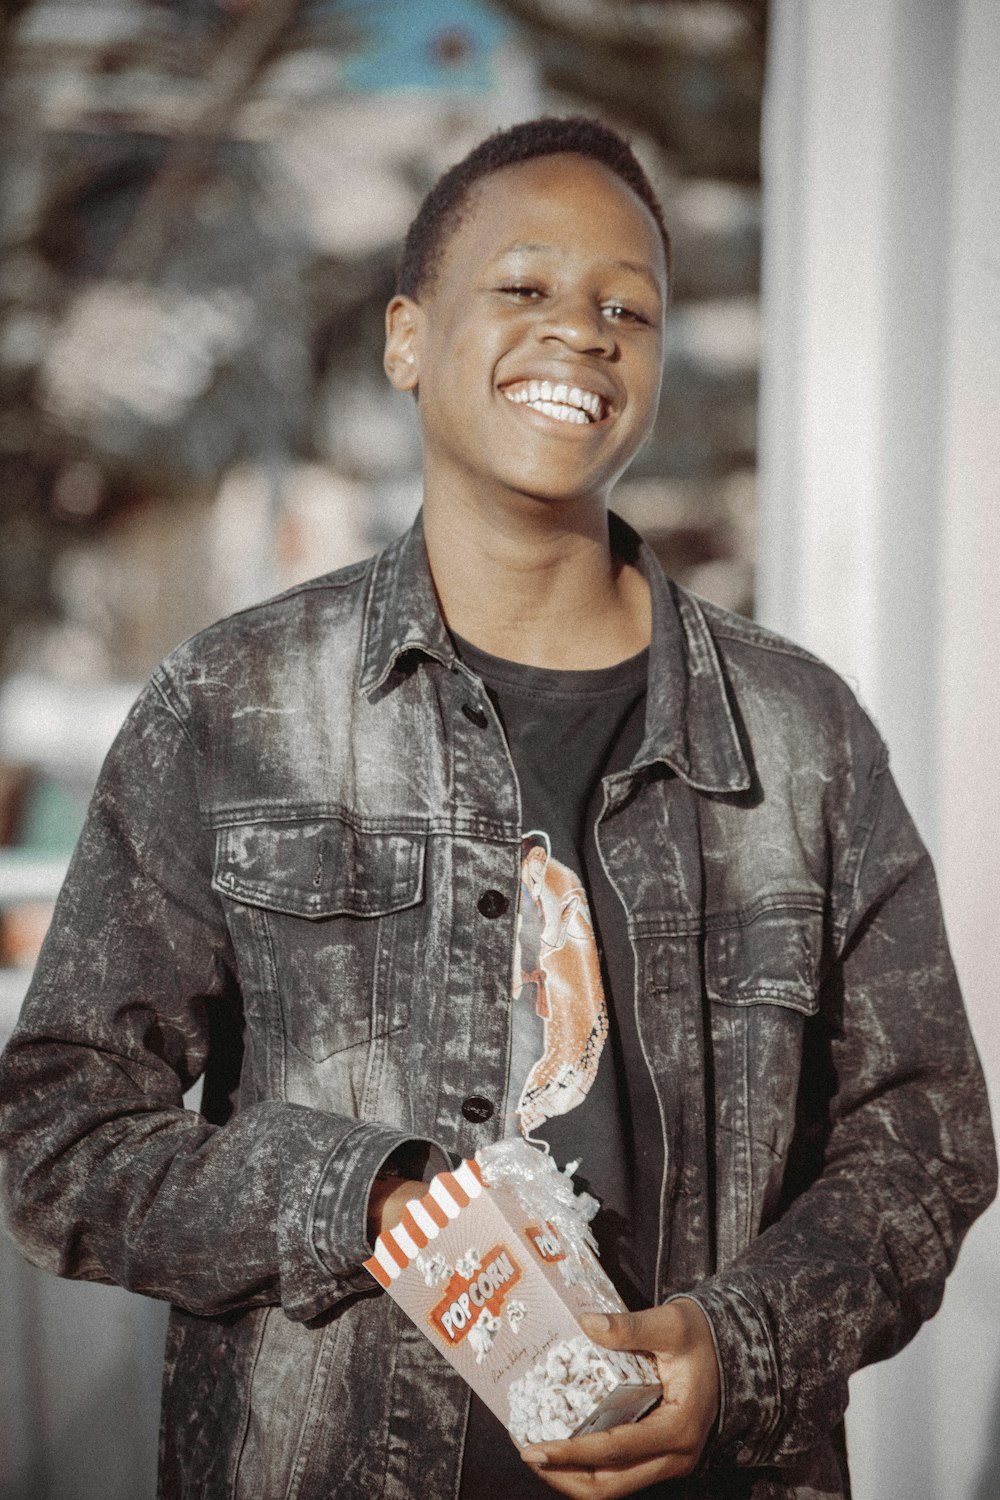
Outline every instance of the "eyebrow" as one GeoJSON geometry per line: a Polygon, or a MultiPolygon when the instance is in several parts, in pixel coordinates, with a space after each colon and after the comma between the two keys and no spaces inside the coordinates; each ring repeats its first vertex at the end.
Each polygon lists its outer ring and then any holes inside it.
{"type": "MultiPolygon", "coordinates": [[[[497,260],[503,256],[521,253],[541,252],[553,254],[562,254],[561,248],[550,244],[530,242],[520,242],[498,251],[497,260]]],[[[643,277],[651,283],[659,294],[660,289],[659,280],[650,267],[646,264],[629,260],[618,260],[611,263],[614,267],[629,270],[643,277]]]]}

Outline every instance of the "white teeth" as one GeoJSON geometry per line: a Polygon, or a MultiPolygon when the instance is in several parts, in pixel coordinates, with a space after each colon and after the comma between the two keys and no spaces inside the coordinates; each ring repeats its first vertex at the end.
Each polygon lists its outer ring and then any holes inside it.
{"type": "Polygon", "coordinates": [[[571,422],[575,424],[588,424],[588,418],[582,410],[565,404],[557,404],[547,401],[532,401],[528,403],[532,409],[537,410],[548,416],[558,420],[571,422]]]}
{"type": "Polygon", "coordinates": [[[525,382],[515,389],[508,388],[503,391],[507,399],[518,404],[527,404],[547,415],[563,420],[586,423],[590,420],[599,421],[603,413],[603,399],[595,393],[561,383],[554,386],[549,381],[532,379],[525,382]]]}

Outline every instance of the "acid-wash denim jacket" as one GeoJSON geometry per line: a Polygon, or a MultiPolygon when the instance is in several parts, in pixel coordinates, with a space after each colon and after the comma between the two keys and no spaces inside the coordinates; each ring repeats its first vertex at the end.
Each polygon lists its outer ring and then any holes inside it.
{"type": "MultiPolygon", "coordinates": [[[[431,1169],[497,1137],[506,1085],[521,830],[518,786],[497,718],[481,683],[457,658],[436,606],[419,525],[384,553],[221,622],[179,649],[152,677],[109,754],[0,1082],[8,1219],[28,1257],[57,1274],[109,1281],[173,1303],[167,1347],[160,1482],[162,1500],[453,1500],[469,1398],[461,1380],[364,1271],[366,1197],[380,1164],[406,1140],[432,1141],[431,1169]],[[182,1095],[204,1073],[202,1115],[182,1109],[182,1095]]],[[[656,1284],[660,1299],[692,1289],[712,1324],[722,1373],[722,1408],[708,1464],[677,1495],[827,1498],[848,1493],[839,1426],[850,1372],[899,1348],[936,1308],[964,1231],[993,1194],[995,1169],[984,1088],[947,950],[931,867],[892,782],[880,738],[840,679],[802,650],[671,585],[633,533],[616,523],[616,546],[636,556],[651,582],[654,617],[645,739],[631,767],[606,779],[598,849],[626,912],[635,956],[635,1019],[655,1089],[664,1157],[656,1284]]]]}

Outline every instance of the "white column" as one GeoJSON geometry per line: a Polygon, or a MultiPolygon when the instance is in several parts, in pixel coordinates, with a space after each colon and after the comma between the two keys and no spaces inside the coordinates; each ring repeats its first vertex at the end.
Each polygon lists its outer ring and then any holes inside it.
{"type": "MultiPolygon", "coordinates": [[[[949,335],[945,368],[940,573],[938,735],[940,763],[938,865],[952,944],[991,1088],[995,1121],[1000,1121],[1000,795],[997,761],[1000,744],[1000,105],[1000,7],[992,0],[967,0],[962,7],[955,104],[948,297],[949,335]]],[[[982,1500],[1000,1494],[1000,1209],[996,1208],[972,1233],[946,1304],[938,1422],[942,1437],[941,1475],[957,1478],[956,1496],[982,1500]],[[978,1389],[982,1396],[970,1403],[968,1391],[978,1389]]]]}
{"type": "Polygon", "coordinates": [[[964,973],[983,1051],[997,1089],[993,1101],[1000,1107],[1000,1007],[995,1000],[1000,973],[1000,742],[1000,101],[1000,7],[991,0],[968,1],[963,8],[953,149],[954,189],[951,210],[951,256],[947,289],[949,320],[942,441],[943,470],[940,572],[938,728],[942,774],[939,790],[939,863],[953,943],[964,973]]]}
{"type": "MultiPolygon", "coordinates": [[[[985,0],[773,0],[765,136],[764,362],[761,409],[762,538],[758,593],[760,619],[823,655],[852,681],[887,737],[902,790],[936,857],[956,959],[995,1097],[1000,1097],[1000,1011],[993,998],[1000,967],[1000,782],[994,765],[1000,733],[1000,543],[1000,295],[997,84],[1000,73],[1000,5],[985,0]]],[[[849,1427],[857,1500],[985,1500],[984,1475],[1000,1464],[996,1427],[1000,1388],[1000,1218],[994,1209],[971,1235],[942,1313],[898,1359],[854,1379],[849,1427]]]]}

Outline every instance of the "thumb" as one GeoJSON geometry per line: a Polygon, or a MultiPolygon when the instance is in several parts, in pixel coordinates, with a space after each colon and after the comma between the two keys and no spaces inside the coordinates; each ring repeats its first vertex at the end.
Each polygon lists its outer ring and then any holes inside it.
{"type": "Polygon", "coordinates": [[[699,1306],[684,1298],[676,1297],[655,1308],[609,1315],[590,1313],[580,1315],[579,1322],[585,1333],[597,1343],[612,1349],[676,1354],[686,1351],[698,1336],[708,1331],[707,1319],[699,1306]]]}
{"type": "Polygon", "coordinates": [[[580,1314],[578,1320],[583,1331],[596,1343],[608,1348],[622,1350],[648,1350],[650,1346],[650,1330],[646,1327],[640,1314],[625,1312],[620,1314],[586,1313],[580,1314]]]}

